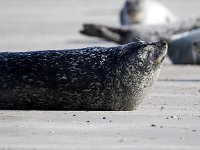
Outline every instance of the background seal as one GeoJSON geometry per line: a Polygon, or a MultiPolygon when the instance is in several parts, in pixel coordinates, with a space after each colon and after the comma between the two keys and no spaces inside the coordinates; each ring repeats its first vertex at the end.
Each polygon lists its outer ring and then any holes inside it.
{"type": "Polygon", "coordinates": [[[196,30],[195,30],[188,32],[187,32],[180,34],[175,35],[170,38],[172,39],[167,40],[169,44],[168,55],[171,61],[175,64],[200,64],[200,44],[199,46],[200,40],[200,29],[196,30]]]}
{"type": "Polygon", "coordinates": [[[162,24],[171,23],[176,21],[176,17],[172,14],[170,10],[168,10],[165,6],[158,2],[153,0],[126,0],[126,1],[121,11],[120,12],[120,21],[121,25],[126,25],[137,24],[146,24],[150,25],[155,24],[162,24]]]}
{"type": "Polygon", "coordinates": [[[129,43],[133,41],[137,38],[138,38],[145,41],[150,41],[152,42],[170,38],[174,35],[193,30],[198,29],[200,28],[200,17],[188,17],[190,18],[185,18],[181,20],[179,20],[173,23],[163,24],[156,24],[152,25],[142,24],[136,24],[128,26],[116,27],[112,27],[104,25],[94,24],[83,24],[83,28],[80,31],[80,33],[89,36],[102,38],[109,41],[112,41],[119,44],[124,44],[129,43]]]}

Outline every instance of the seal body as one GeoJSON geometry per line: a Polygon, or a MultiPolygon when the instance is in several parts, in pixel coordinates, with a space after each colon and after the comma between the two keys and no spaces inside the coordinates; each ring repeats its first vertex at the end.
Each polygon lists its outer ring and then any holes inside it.
{"type": "Polygon", "coordinates": [[[181,34],[174,35],[169,41],[169,46],[168,55],[171,60],[174,64],[200,64],[200,47],[196,43],[200,41],[200,30],[198,29],[199,30],[194,30],[190,32],[186,32],[181,34]]]}
{"type": "Polygon", "coordinates": [[[149,87],[151,86],[158,76],[161,64],[167,52],[167,44],[163,41],[151,43],[139,41],[136,42],[116,47],[104,48],[106,47],[95,47],[71,50],[53,50],[30,52],[4,52],[0,53],[0,109],[27,109],[54,110],[133,110],[139,103],[149,87]]]}
{"type": "Polygon", "coordinates": [[[127,0],[124,5],[120,13],[120,21],[121,25],[129,25],[138,23],[141,24],[146,24],[150,25],[155,24],[163,24],[175,22],[176,19],[174,15],[164,6],[158,2],[157,2],[153,0],[127,0]]]}

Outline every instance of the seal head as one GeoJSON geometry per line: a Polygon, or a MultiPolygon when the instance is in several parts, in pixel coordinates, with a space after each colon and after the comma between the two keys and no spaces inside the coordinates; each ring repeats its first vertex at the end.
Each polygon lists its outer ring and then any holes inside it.
{"type": "MultiPolygon", "coordinates": [[[[118,103],[118,107],[119,105],[121,110],[131,110],[135,108],[140,103],[141,99],[145,96],[147,91],[158,77],[160,72],[160,68],[163,60],[167,53],[167,43],[164,41],[162,41],[150,43],[142,41],[137,41],[139,42],[134,42],[123,46],[123,55],[121,56],[121,60],[126,60],[118,66],[117,76],[115,82],[117,82],[115,88],[116,86],[115,92],[117,96],[120,100],[118,103]]],[[[116,99],[118,98],[113,98],[116,99]]]]}
{"type": "Polygon", "coordinates": [[[176,20],[175,17],[165,6],[158,2],[153,0],[127,0],[124,5],[120,13],[120,17],[121,25],[128,25],[140,23],[143,24],[163,24],[173,22],[176,20]]]}

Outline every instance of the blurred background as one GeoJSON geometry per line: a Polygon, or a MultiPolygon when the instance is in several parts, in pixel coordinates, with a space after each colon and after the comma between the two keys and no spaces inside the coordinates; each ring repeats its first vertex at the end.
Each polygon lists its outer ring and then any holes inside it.
{"type": "MultiPolygon", "coordinates": [[[[4,150],[11,149],[80,149],[90,149],[121,149],[128,149],[132,148],[141,149],[200,149],[200,115],[200,71],[199,66],[189,65],[167,65],[163,66],[159,79],[137,110],[128,112],[79,112],[19,111],[0,111],[0,149],[4,150]],[[106,117],[106,119],[101,118],[106,117]]],[[[120,11],[124,4],[125,0],[0,0],[0,51],[24,51],[75,48],[97,46],[112,46],[117,44],[93,37],[84,36],[79,33],[83,23],[96,23],[106,25],[120,27],[119,15],[120,11]]],[[[156,0],[163,4],[176,15],[181,18],[196,15],[200,15],[200,0],[156,0]]],[[[169,59],[165,59],[165,63],[170,63],[169,59]]]]}
{"type": "MultiPolygon", "coordinates": [[[[124,3],[124,0],[55,0],[0,0],[0,51],[27,51],[31,50],[54,49],[77,48],[81,47],[94,46],[110,46],[116,44],[95,38],[94,38],[81,35],[79,32],[83,23],[98,23],[106,25],[120,26],[119,21],[119,13],[124,3]]],[[[167,0],[156,0],[162,3],[168,8],[175,14],[183,18],[184,17],[192,15],[198,15],[199,11],[200,0],[175,0],[171,1],[167,0]]]]}

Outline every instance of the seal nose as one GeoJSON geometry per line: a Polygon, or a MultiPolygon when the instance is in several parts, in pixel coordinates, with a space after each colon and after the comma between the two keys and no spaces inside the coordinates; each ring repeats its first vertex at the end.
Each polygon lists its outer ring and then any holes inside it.
{"type": "Polygon", "coordinates": [[[162,40],[160,42],[161,47],[162,46],[167,46],[167,45],[166,41],[162,40]]]}
{"type": "Polygon", "coordinates": [[[159,40],[161,41],[150,43],[153,45],[155,45],[161,47],[167,47],[167,45],[168,45],[166,41],[162,40],[159,40]]]}

